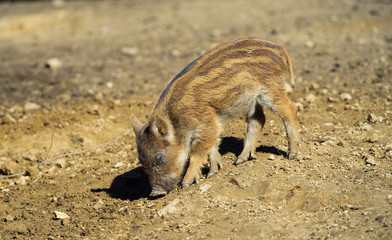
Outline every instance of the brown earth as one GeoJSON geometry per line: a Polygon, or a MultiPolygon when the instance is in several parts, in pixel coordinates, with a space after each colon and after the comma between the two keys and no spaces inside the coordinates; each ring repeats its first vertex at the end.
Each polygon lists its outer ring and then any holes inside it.
{"type": "Polygon", "coordinates": [[[135,1],[0,2],[0,239],[251,239],[392,239],[392,0],[240,1],[183,1],[133,0],[135,1]],[[231,120],[226,126],[220,151],[223,155],[224,166],[217,175],[185,190],[178,189],[159,199],[148,199],[149,186],[137,160],[135,138],[130,128],[129,117],[132,113],[143,119],[150,113],[159,94],[167,82],[204,51],[218,44],[243,36],[257,36],[280,43],[287,48],[292,57],[296,76],[296,88],[289,94],[298,107],[303,141],[300,156],[295,160],[285,159],[287,146],[283,124],[273,113],[267,111],[267,123],[262,133],[256,159],[237,166],[231,164],[241,151],[246,125],[244,119],[231,120]],[[55,211],[64,213],[70,218],[56,219],[55,211]]]}

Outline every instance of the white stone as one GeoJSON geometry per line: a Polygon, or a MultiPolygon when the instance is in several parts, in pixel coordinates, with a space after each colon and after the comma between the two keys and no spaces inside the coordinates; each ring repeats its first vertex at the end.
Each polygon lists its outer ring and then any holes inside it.
{"type": "Polygon", "coordinates": [[[367,158],[365,162],[367,164],[371,164],[369,165],[375,166],[376,164],[375,160],[372,158],[367,158]]]}
{"type": "Polygon", "coordinates": [[[343,93],[339,95],[340,99],[344,101],[349,101],[353,98],[352,97],[349,93],[343,93]]]}
{"type": "Polygon", "coordinates": [[[310,103],[314,103],[316,101],[316,97],[311,93],[309,94],[305,97],[306,102],[310,103]]]}
{"type": "Polygon", "coordinates": [[[121,53],[125,54],[126,55],[134,56],[138,54],[139,51],[138,48],[134,47],[125,47],[121,48],[121,53]]]}
{"type": "Polygon", "coordinates": [[[38,110],[42,107],[41,106],[35,103],[31,102],[27,102],[24,106],[24,111],[25,111],[28,112],[26,111],[38,110]]]}
{"type": "Polygon", "coordinates": [[[164,217],[177,211],[179,209],[175,206],[180,200],[178,199],[174,199],[174,200],[157,212],[157,215],[161,217],[164,217]]]}
{"type": "Polygon", "coordinates": [[[62,62],[57,58],[51,58],[46,61],[45,66],[51,69],[52,70],[57,70],[62,66],[62,62]]]}
{"type": "Polygon", "coordinates": [[[102,200],[100,198],[97,203],[93,206],[94,210],[98,211],[100,209],[104,206],[104,204],[102,200]]]}
{"type": "Polygon", "coordinates": [[[117,162],[114,166],[114,168],[120,168],[124,166],[124,163],[122,162],[117,162]]]}
{"type": "Polygon", "coordinates": [[[201,194],[207,191],[211,186],[210,184],[202,184],[204,185],[200,186],[199,190],[200,188],[200,192],[201,194]]]}
{"type": "Polygon", "coordinates": [[[65,166],[66,161],[65,160],[64,158],[60,158],[58,159],[53,163],[59,168],[64,168],[65,166]]]}
{"type": "Polygon", "coordinates": [[[55,219],[69,219],[70,217],[65,213],[57,211],[54,211],[55,217],[55,219]]]}
{"type": "Polygon", "coordinates": [[[313,48],[314,46],[314,42],[309,40],[310,41],[306,41],[305,44],[305,46],[308,48],[313,48]]]}

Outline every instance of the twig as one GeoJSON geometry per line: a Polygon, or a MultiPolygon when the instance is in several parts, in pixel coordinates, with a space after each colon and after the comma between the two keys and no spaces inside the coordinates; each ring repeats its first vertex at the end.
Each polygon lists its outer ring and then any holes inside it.
{"type": "Polygon", "coordinates": [[[4,175],[0,176],[0,178],[11,178],[16,177],[22,175],[23,175],[27,172],[24,171],[22,172],[10,175],[4,175]]]}

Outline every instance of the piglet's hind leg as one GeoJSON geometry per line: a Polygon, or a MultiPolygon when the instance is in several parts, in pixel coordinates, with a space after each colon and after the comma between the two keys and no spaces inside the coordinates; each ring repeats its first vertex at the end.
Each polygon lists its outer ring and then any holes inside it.
{"type": "Polygon", "coordinates": [[[241,164],[254,156],[256,147],[257,137],[259,134],[265,123],[265,116],[263,110],[263,109],[257,102],[255,105],[254,111],[253,109],[248,115],[247,120],[248,123],[247,128],[246,140],[245,138],[244,148],[242,152],[235,161],[234,164],[235,165],[241,164]]]}

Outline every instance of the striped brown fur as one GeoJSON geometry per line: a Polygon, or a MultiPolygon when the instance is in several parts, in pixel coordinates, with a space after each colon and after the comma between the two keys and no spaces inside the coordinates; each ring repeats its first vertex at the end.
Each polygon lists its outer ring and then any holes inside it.
{"type": "Polygon", "coordinates": [[[143,126],[136,117],[132,116],[132,124],[136,134],[140,161],[149,178],[152,189],[152,196],[163,195],[170,191],[174,186],[182,180],[182,186],[186,187],[200,179],[200,169],[210,158],[210,171],[208,176],[215,175],[222,164],[218,150],[220,132],[225,121],[233,117],[247,116],[248,129],[243,152],[235,159],[235,164],[239,164],[254,156],[257,137],[265,122],[263,108],[269,108],[281,117],[286,127],[289,149],[289,158],[295,157],[298,153],[300,141],[296,108],[284,91],[284,82],[287,75],[292,85],[294,85],[294,78],[291,60],[286,49],[280,45],[257,38],[241,38],[218,46],[208,51],[190,64],[175,77],[169,83],[160,96],[158,102],[148,120],[143,126]]]}

